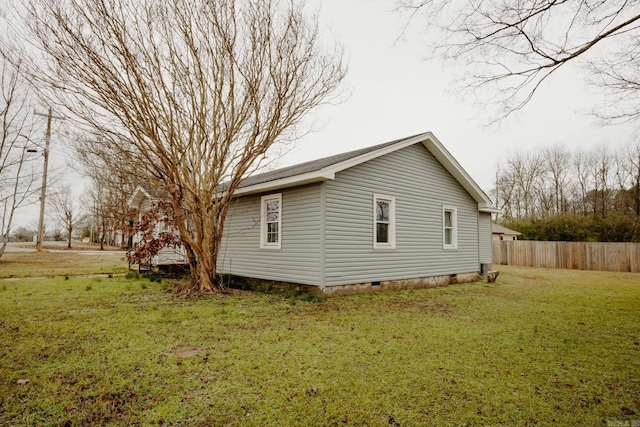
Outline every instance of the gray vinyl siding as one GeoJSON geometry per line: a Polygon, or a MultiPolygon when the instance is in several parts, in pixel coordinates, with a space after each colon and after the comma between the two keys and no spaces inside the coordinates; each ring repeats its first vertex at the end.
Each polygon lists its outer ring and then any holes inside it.
{"type": "Polygon", "coordinates": [[[262,279],[321,286],[321,192],[322,184],[313,184],[252,196],[242,197],[234,201],[228,213],[218,264],[219,271],[236,275],[262,279]],[[281,249],[260,249],[260,235],[261,195],[282,193],[281,222],[281,249]]]}
{"type": "Polygon", "coordinates": [[[428,151],[422,144],[416,144],[337,173],[335,180],[325,182],[325,286],[420,277],[479,271],[478,214],[477,203],[428,151]],[[373,198],[374,194],[395,197],[396,225],[396,249],[373,249],[373,198]],[[443,235],[442,212],[443,206],[457,208],[457,249],[443,250],[443,235]]]}
{"type": "Polygon", "coordinates": [[[492,222],[490,213],[479,212],[479,236],[480,258],[480,263],[485,263],[492,264],[492,228],[491,226],[492,222]]]}

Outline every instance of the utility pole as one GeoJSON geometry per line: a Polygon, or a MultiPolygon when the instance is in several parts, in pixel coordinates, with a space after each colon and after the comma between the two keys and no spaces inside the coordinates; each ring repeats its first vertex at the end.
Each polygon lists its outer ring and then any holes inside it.
{"type": "MultiPolygon", "coordinates": [[[[51,132],[51,123],[53,118],[51,106],[49,107],[47,116],[47,126],[45,138],[44,161],[42,181],[40,201],[40,210],[38,235],[36,246],[36,251],[42,251],[43,238],[44,218],[47,180],[48,164],[49,151],[51,132]]],[[[35,115],[44,116],[45,114],[34,112],[35,115]]],[[[56,117],[56,119],[64,119],[64,117],[56,117]]]]}

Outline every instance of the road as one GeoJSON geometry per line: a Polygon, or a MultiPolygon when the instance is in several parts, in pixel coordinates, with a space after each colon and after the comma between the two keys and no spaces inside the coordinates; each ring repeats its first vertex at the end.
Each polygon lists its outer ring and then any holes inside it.
{"type": "MultiPolygon", "coordinates": [[[[118,256],[122,257],[126,251],[120,250],[98,250],[82,248],[84,249],[66,249],[67,242],[44,242],[45,251],[55,253],[76,253],[82,255],[91,255],[118,256]]],[[[13,242],[6,245],[5,252],[35,252],[35,243],[13,242]]],[[[86,244],[77,244],[86,247],[86,244]]]]}

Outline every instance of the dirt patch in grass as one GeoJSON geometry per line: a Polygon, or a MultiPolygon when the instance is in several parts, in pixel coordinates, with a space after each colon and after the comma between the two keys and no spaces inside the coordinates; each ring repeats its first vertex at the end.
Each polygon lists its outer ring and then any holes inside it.
{"type": "Polygon", "coordinates": [[[182,345],[172,349],[172,354],[179,358],[184,358],[194,356],[199,354],[203,351],[202,347],[189,345],[182,345]]]}

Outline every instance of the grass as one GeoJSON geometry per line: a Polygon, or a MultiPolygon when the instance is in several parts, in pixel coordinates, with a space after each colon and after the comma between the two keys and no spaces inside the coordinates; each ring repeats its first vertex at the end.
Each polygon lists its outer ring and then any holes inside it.
{"type": "Polygon", "coordinates": [[[124,255],[122,252],[108,252],[98,255],[81,253],[47,252],[6,252],[0,259],[0,278],[48,277],[122,273],[127,271],[128,265],[123,259],[124,255]]]}
{"type": "Polygon", "coordinates": [[[185,299],[166,291],[172,286],[171,280],[154,281],[138,276],[0,281],[0,425],[372,425],[629,425],[640,418],[640,275],[504,267],[496,284],[470,284],[416,291],[400,291],[308,301],[299,296],[238,291],[230,295],[185,299]]]}

